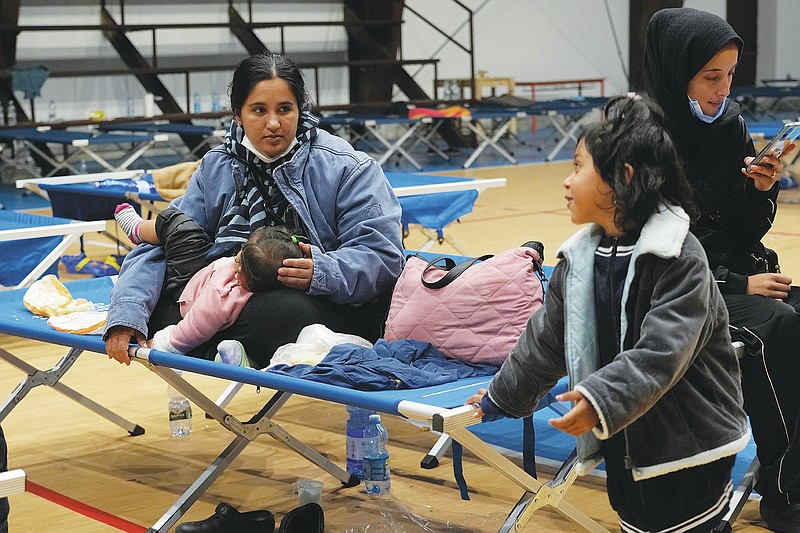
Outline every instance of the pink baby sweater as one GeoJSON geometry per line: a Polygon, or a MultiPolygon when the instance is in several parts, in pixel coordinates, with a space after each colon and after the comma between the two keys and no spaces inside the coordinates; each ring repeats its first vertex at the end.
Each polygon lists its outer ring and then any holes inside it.
{"type": "Polygon", "coordinates": [[[190,280],[179,298],[180,311],[183,318],[170,332],[169,340],[173,347],[183,354],[210,339],[219,331],[232,325],[253,293],[245,290],[235,277],[236,265],[233,257],[219,259],[197,272],[190,280]]]}

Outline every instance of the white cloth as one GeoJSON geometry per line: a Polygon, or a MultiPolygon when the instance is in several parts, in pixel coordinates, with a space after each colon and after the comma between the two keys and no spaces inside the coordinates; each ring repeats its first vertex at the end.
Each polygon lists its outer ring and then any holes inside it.
{"type": "Polygon", "coordinates": [[[312,324],[303,328],[299,334],[296,342],[283,345],[278,348],[272,358],[270,364],[267,368],[280,364],[293,365],[301,364],[316,365],[327,355],[334,346],[347,343],[354,344],[369,348],[373,346],[370,342],[359,336],[334,332],[322,324],[312,324]]]}

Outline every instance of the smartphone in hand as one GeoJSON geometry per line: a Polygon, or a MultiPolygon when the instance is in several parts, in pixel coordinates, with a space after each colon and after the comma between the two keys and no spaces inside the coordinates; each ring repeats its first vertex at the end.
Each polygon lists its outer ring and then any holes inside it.
{"type": "Polygon", "coordinates": [[[747,172],[750,172],[753,165],[761,165],[762,159],[766,156],[780,158],[786,149],[800,134],[800,122],[791,122],[785,124],[781,129],[770,141],[756,156],[746,167],[747,172]]]}

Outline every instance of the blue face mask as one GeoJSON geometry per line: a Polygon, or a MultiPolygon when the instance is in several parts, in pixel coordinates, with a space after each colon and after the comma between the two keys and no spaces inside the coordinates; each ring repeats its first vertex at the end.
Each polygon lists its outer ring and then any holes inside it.
{"type": "Polygon", "coordinates": [[[718,109],[714,116],[708,116],[703,112],[699,103],[696,99],[689,98],[689,106],[692,113],[697,118],[705,123],[711,123],[721,116],[725,109],[727,104],[728,98],[725,99],[718,109]]]}

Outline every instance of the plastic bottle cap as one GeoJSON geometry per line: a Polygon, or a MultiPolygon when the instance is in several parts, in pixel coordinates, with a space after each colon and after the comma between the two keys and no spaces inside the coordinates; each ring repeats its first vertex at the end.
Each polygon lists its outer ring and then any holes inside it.
{"type": "Polygon", "coordinates": [[[381,419],[379,414],[373,414],[369,416],[369,419],[372,423],[372,421],[380,421],[381,419]]]}

